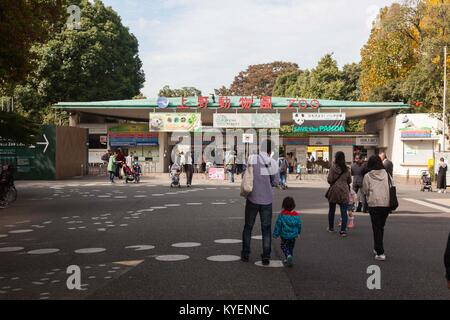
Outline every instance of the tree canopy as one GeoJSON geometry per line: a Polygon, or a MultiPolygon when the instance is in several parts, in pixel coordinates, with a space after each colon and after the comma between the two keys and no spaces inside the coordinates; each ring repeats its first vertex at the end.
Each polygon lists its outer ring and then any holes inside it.
{"type": "Polygon", "coordinates": [[[111,7],[105,7],[103,3],[97,0],[93,3],[87,0],[82,0],[77,3],[81,9],[81,29],[71,30],[64,26],[60,32],[54,33],[44,45],[34,45],[31,50],[35,57],[32,62],[35,66],[34,70],[28,75],[28,80],[24,85],[15,87],[15,98],[21,108],[26,112],[45,114],[49,106],[59,101],[92,101],[130,99],[139,94],[145,80],[141,61],[138,55],[138,42],[134,35],[130,33],[128,28],[123,25],[119,16],[111,7]]]}
{"type": "Polygon", "coordinates": [[[299,70],[297,64],[289,62],[275,61],[275,62],[263,64],[251,65],[244,71],[241,71],[235,78],[229,89],[223,87],[214,91],[219,92],[227,93],[227,95],[247,96],[271,96],[276,81],[279,76],[299,70]]]}
{"type": "Polygon", "coordinates": [[[166,98],[174,97],[178,97],[185,96],[183,97],[196,96],[201,96],[202,92],[198,89],[194,87],[183,87],[180,89],[171,89],[170,86],[166,85],[159,92],[159,96],[162,97],[168,97],[166,98]]]}
{"type": "Polygon", "coordinates": [[[10,95],[15,85],[24,81],[33,67],[32,59],[34,54],[29,50],[34,44],[45,42],[61,25],[61,21],[64,21],[65,9],[65,0],[41,0],[37,1],[27,0],[2,0],[0,4],[0,93],[10,95]]]}

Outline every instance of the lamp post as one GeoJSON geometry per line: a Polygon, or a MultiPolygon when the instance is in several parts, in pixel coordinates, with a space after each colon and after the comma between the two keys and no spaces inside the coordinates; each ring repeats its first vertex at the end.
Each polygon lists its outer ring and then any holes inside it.
{"type": "Polygon", "coordinates": [[[443,106],[443,152],[447,151],[446,150],[446,136],[447,120],[446,111],[447,89],[447,46],[445,46],[444,49],[444,87],[443,106]]]}

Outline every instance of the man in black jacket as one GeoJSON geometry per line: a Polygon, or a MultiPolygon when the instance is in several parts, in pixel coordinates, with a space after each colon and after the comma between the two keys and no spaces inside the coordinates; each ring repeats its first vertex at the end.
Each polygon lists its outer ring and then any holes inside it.
{"type": "Polygon", "coordinates": [[[444,261],[446,269],[446,275],[448,288],[450,291],[450,233],[449,236],[446,251],[444,257],[444,261]]]}

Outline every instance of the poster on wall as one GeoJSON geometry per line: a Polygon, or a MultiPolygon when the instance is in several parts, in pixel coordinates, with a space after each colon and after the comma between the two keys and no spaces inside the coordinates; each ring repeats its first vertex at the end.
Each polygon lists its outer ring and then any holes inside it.
{"type": "Polygon", "coordinates": [[[214,128],[245,129],[255,128],[260,129],[279,129],[281,121],[280,120],[280,114],[214,114],[214,128]]]}
{"type": "Polygon", "coordinates": [[[213,168],[209,168],[208,175],[209,179],[214,180],[225,180],[225,172],[224,168],[215,168],[211,167],[213,168]]]}
{"type": "Polygon", "coordinates": [[[149,128],[150,132],[195,132],[200,131],[202,126],[201,117],[201,113],[150,113],[149,128]]]}
{"type": "Polygon", "coordinates": [[[293,116],[294,124],[293,128],[293,132],[298,133],[307,133],[330,132],[345,132],[345,128],[346,114],[344,113],[294,113],[293,116]]]}

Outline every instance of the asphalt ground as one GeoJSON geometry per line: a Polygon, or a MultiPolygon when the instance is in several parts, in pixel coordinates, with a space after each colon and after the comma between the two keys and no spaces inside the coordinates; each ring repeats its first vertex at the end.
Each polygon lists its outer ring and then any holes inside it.
{"type": "Polygon", "coordinates": [[[102,179],[89,179],[58,182],[18,182],[19,200],[10,207],[0,211],[0,299],[177,299],[281,300],[311,299],[450,299],[444,276],[443,256],[450,227],[450,198],[447,194],[425,193],[418,191],[418,186],[399,186],[400,209],[388,219],[385,235],[386,262],[375,262],[372,252],[372,231],[368,214],[356,215],[356,226],[345,239],[327,232],[327,203],[324,197],[326,186],[322,181],[292,181],[289,191],[275,190],[274,222],[284,196],[293,196],[302,215],[304,229],[295,249],[294,268],[280,266],[279,261],[283,259],[278,239],[273,241],[272,263],[270,267],[257,266],[262,249],[260,225],[258,219],[253,232],[251,261],[247,263],[238,261],[241,248],[240,242],[244,221],[245,199],[239,197],[239,184],[197,182],[192,188],[170,189],[165,180],[145,180],[139,185],[119,183],[111,185],[102,179]],[[381,269],[381,290],[368,290],[367,285],[367,267],[377,264],[381,269]],[[68,266],[80,266],[82,290],[69,290],[66,283],[69,276],[66,272],[68,266]],[[93,248],[92,253],[81,253],[76,250],[93,248]],[[235,240],[230,243],[216,243],[224,239],[235,240]],[[226,261],[211,261],[207,259],[230,260],[226,261]]]}

